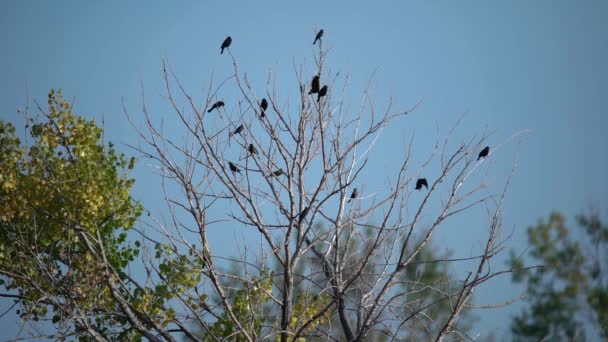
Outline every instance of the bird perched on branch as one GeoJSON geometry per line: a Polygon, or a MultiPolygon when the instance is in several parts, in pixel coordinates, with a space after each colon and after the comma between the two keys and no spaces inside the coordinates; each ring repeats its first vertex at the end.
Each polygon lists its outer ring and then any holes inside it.
{"type": "Polygon", "coordinates": [[[217,102],[213,104],[209,110],[207,112],[209,113],[215,109],[219,109],[219,108],[224,106],[224,102],[222,101],[217,101],[217,102]]]}
{"type": "Polygon", "coordinates": [[[247,150],[248,150],[248,151],[251,155],[259,153],[257,151],[257,150],[254,145],[250,143],[247,150]]]}
{"type": "Polygon", "coordinates": [[[223,42],[221,46],[221,54],[223,54],[224,49],[229,47],[230,46],[232,42],[232,39],[229,35],[223,42]]]}
{"type": "Polygon", "coordinates": [[[317,41],[321,39],[324,33],[323,29],[321,29],[317,34],[313,43],[313,45],[315,45],[317,41]]]}
{"type": "Polygon", "coordinates": [[[264,116],[265,118],[265,112],[268,107],[268,103],[266,99],[264,98],[263,98],[260,104],[261,112],[260,116],[263,118],[264,116]]]}
{"type": "Polygon", "coordinates": [[[319,92],[320,88],[320,77],[319,75],[315,75],[312,80],[311,84],[311,88],[308,94],[317,93],[319,92]]]}
{"type": "Polygon", "coordinates": [[[426,178],[419,178],[416,183],[416,187],[415,188],[416,190],[420,190],[422,187],[423,185],[427,190],[428,188],[428,184],[426,178]]]}
{"type": "Polygon", "coordinates": [[[317,101],[319,102],[321,98],[327,94],[328,89],[327,85],[325,85],[319,90],[318,94],[318,98],[317,101]]]}
{"type": "Polygon", "coordinates": [[[490,148],[491,147],[487,146],[479,152],[478,159],[476,160],[479,160],[488,156],[489,154],[490,148]]]}
{"type": "Polygon", "coordinates": [[[352,192],[349,201],[348,199],[349,204],[353,199],[356,199],[358,195],[358,191],[357,188],[354,188],[353,192],[352,192]]]}
{"type": "Polygon", "coordinates": [[[299,224],[304,220],[310,209],[310,207],[305,207],[299,215],[298,222],[299,224]]]}
{"type": "Polygon", "coordinates": [[[229,144],[230,146],[230,141],[233,135],[239,134],[243,131],[244,127],[245,126],[241,124],[232,132],[230,132],[229,137],[229,144]]]}
{"type": "Polygon", "coordinates": [[[236,165],[231,162],[229,162],[229,167],[230,171],[232,171],[234,173],[240,173],[240,170],[236,165]]]}
{"type": "Polygon", "coordinates": [[[279,169],[271,173],[273,174],[273,175],[277,177],[283,175],[284,172],[282,168],[279,169]]]}
{"type": "Polygon", "coordinates": [[[243,126],[242,124],[238,126],[234,131],[229,133],[229,138],[228,143],[230,146],[230,142],[233,135],[240,134],[242,135],[241,131],[242,132],[244,128],[244,124],[243,126]]]}
{"type": "Polygon", "coordinates": [[[241,124],[241,125],[237,127],[233,133],[233,135],[239,134],[243,131],[244,127],[245,126],[241,124]]]}

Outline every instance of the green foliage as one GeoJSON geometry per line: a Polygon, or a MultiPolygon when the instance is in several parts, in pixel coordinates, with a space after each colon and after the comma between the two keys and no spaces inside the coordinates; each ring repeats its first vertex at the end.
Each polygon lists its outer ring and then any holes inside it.
{"type": "MultiPolygon", "coordinates": [[[[243,282],[240,289],[235,290],[229,296],[234,314],[240,322],[248,323],[250,325],[245,329],[254,333],[250,335],[260,336],[262,325],[266,319],[263,310],[264,305],[270,300],[270,294],[272,290],[272,279],[273,273],[263,274],[260,277],[248,282],[243,282]]],[[[235,324],[231,319],[226,310],[220,317],[210,328],[208,332],[204,337],[204,340],[214,341],[217,337],[222,338],[230,337],[230,341],[244,341],[246,340],[238,330],[235,324]]]]}
{"type": "MultiPolygon", "coordinates": [[[[163,328],[175,320],[176,314],[175,310],[171,308],[166,308],[166,303],[178,297],[182,297],[185,293],[198,285],[201,279],[201,271],[203,267],[203,263],[194,249],[189,250],[189,255],[176,253],[169,244],[164,244],[158,243],[154,246],[156,250],[155,257],[159,262],[158,266],[159,280],[155,286],[142,289],[137,288],[133,292],[133,298],[132,305],[138,312],[143,312],[152,317],[154,322],[163,328]]],[[[187,300],[188,305],[195,308],[199,307],[204,303],[205,297],[197,298],[189,296],[187,300]]]]}
{"type": "MultiPolygon", "coordinates": [[[[298,331],[302,323],[315,317],[331,301],[331,297],[326,294],[311,295],[299,294],[296,297],[294,307],[294,313],[290,325],[290,331],[298,331]]],[[[313,332],[318,327],[329,323],[331,319],[331,315],[327,313],[318,318],[303,331],[303,335],[307,336],[313,332]]],[[[300,338],[300,340],[305,341],[305,338],[300,338]]]]}
{"type": "Polygon", "coordinates": [[[522,262],[512,251],[510,264],[516,271],[513,275],[513,282],[527,284],[527,292],[531,306],[514,318],[511,328],[516,338],[535,341],[541,339],[586,341],[586,332],[598,328],[595,336],[600,333],[604,338],[608,338],[608,292],[605,259],[608,248],[608,226],[602,224],[596,215],[583,215],[578,218],[580,230],[568,229],[563,215],[552,212],[547,223],[540,219],[536,226],[528,228],[528,239],[531,249],[531,256],[544,267],[525,271],[522,262]]]}
{"type": "MultiPolygon", "coordinates": [[[[121,278],[125,278],[123,271],[139,254],[139,244],[132,245],[127,242],[127,233],[134,225],[143,208],[131,200],[130,190],[134,180],[127,178],[126,171],[132,168],[134,161],[115,151],[113,145],[103,146],[100,142],[102,131],[95,123],[73,113],[69,103],[62,98],[61,93],[51,90],[48,96],[48,111],[41,120],[30,120],[26,127],[30,136],[26,145],[17,137],[13,123],[0,121],[0,212],[0,273],[4,278],[3,287],[19,296],[20,316],[37,320],[52,313],[52,322],[58,324],[65,320],[70,321],[70,313],[59,309],[62,303],[76,303],[83,312],[106,310],[110,311],[116,305],[106,285],[100,254],[102,249],[108,262],[121,278]],[[90,242],[97,239],[103,242],[103,247],[90,242]]],[[[95,319],[94,314],[90,320],[102,325],[119,323],[121,319],[95,319]]],[[[99,331],[110,330],[99,326],[99,331]]]]}

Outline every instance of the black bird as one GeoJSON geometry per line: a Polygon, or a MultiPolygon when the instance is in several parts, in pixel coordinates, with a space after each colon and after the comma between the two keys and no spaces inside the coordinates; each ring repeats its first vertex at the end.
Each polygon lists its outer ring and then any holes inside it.
{"type": "Polygon", "coordinates": [[[317,101],[319,102],[321,98],[327,94],[328,89],[327,85],[325,85],[319,90],[318,94],[318,98],[317,101]]]}
{"type": "Polygon", "coordinates": [[[229,167],[230,171],[232,171],[234,173],[240,173],[240,170],[236,165],[231,162],[229,162],[229,167]]]}
{"type": "Polygon", "coordinates": [[[260,104],[261,112],[261,117],[265,117],[265,112],[268,107],[268,103],[266,99],[264,98],[263,98],[260,104]]]}
{"type": "Polygon", "coordinates": [[[235,131],[234,130],[233,135],[239,134],[243,131],[244,127],[242,124],[241,125],[237,127],[235,131]]]}
{"type": "Polygon", "coordinates": [[[352,193],[348,202],[350,203],[350,202],[358,196],[358,192],[357,188],[354,188],[353,192],[352,193]]]}
{"type": "Polygon", "coordinates": [[[232,41],[231,37],[229,35],[223,42],[221,46],[221,54],[223,54],[224,49],[229,47],[231,45],[232,41]]]}
{"type": "Polygon", "coordinates": [[[490,147],[488,146],[485,147],[485,148],[481,150],[478,156],[478,159],[476,160],[479,160],[488,156],[489,154],[490,147]]]}
{"type": "Polygon", "coordinates": [[[311,88],[308,94],[317,93],[319,92],[320,88],[320,79],[319,75],[315,75],[312,80],[311,84],[311,88]]]}
{"type": "Polygon", "coordinates": [[[283,175],[283,171],[284,172],[282,168],[279,169],[271,173],[273,174],[273,175],[277,177],[283,175]]]}
{"type": "Polygon", "coordinates": [[[253,154],[257,154],[258,153],[257,150],[253,144],[249,144],[248,148],[248,152],[253,155],[253,154]]]}
{"type": "Polygon", "coordinates": [[[422,187],[423,185],[427,190],[428,188],[428,184],[426,178],[419,178],[416,183],[416,187],[415,188],[416,190],[420,190],[422,187]]]}
{"type": "Polygon", "coordinates": [[[219,108],[224,106],[224,102],[222,101],[217,101],[217,102],[213,104],[211,108],[207,111],[209,113],[215,109],[219,109],[219,108]]]}
{"type": "Polygon", "coordinates": [[[321,39],[324,33],[323,29],[322,29],[317,33],[314,43],[313,41],[313,45],[316,44],[317,40],[321,39]]]}
{"type": "Polygon", "coordinates": [[[304,220],[310,209],[310,207],[305,207],[302,211],[299,216],[298,222],[299,224],[304,220]]]}

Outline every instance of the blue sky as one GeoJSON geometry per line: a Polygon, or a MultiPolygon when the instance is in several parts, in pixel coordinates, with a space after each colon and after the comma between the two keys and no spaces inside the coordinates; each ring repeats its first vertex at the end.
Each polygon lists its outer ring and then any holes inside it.
{"type": "MultiPolygon", "coordinates": [[[[437,124],[444,133],[462,113],[467,113],[457,136],[466,137],[481,133],[486,127],[492,133],[488,142],[498,144],[522,128],[532,130],[519,143],[513,140],[491,158],[480,175],[500,186],[518,155],[518,166],[505,207],[505,228],[516,230],[510,246],[520,251],[525,249],[525,227],[556,209],[571,217],[593,204],[605,215],[608,201],[608,133],[608,111],[605,100],[608,93],[608,1],[521,1],[408,1],[380,3],[367,1],[301,2],[295,6],[282,1],[256,2],[161,1],[135,2],[107,1],[4,1],[0,16],[0,69],[0,118],[14,121],[16,110],[25,104],[26,96],[44,100],[49,88],[62,88],[67,99],[75,98],[77,112],[106,121],[106,138],[120,144],[133,142],[133,131],[124,121],[121,104],[122,98],[132,114],[141,110],[141,83],[145,88],[149,107],[160,116],[166,107],[160,106],[162,59],[166,58],[192,93],[201,95],[213,72],[218,79],[233,71],[226,57],[219,54],[219,46],[227,34],[233,37],[231,50],[256,84],[263,85],[269,71],[276,75],[278,84],[294,87],[293,63],[311,66],[313,40],[316,27],[325,29],[325,44],[333,48],[327,62],[332,71],[351,75],[353,104],[373,71],[378,104],[392,96],[396,107],[406,108],[423,99],[421,107],[406,121],[406,126],[388,131],[383,143],[401,142],[406,134],[416,134],[415,146],[423,153],[429,153],[437,124]]],[[[482,225],[465,234],[448,232],[439,236],[438,245],[451,247],[465,257],[482,240],[482,225]]],[[[479,332],[503,334],[508,317],[519,306],[480,313],[479,332]]],[[[520,294],[507,277],[478,292],[479,302],[498,302],[520,294]]],[[[150,170],[140,166],[134,195],[147,199],[158,193],[146,187],[150,170]]],[[[371,169],[378,174],[391,162],[391,149],[379,148],[375,156],[379,162],[371,169]]],[[[14,337],[18,328],[10,318],[0,320],[0,338],[14,337]]],[[[484,223],[483,209],[464,217],[467,223],[484,223]]]]}

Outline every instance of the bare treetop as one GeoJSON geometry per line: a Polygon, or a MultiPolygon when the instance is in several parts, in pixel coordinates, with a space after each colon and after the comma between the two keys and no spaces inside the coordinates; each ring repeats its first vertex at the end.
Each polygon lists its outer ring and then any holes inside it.
{"type": "MultiPolygon", "coordinates": [[[[404,278],[409,267],[447,218],[489,199],[477,196],[480,185],[465,193],[460,193],[460,187],[476,167],[475,153],[482,140],[463,146],[452,152],[444,147],[439,156],[441,163],[438,177],[428,182],[424,177],[415,181],[415,189],[428,188],[413,216],[404,215],[413,189],[410,171],[411,146],[403,145],[395,156],[402,159],[397,175],[383,193],[374,193],[360,199],[355,183],[365,184],[361,175],[366,168],[375,144],[385,127],[412,112],[415,107],[404,110],[379,112],[369,102],[366,91],[360,111],[354,115],[346,115],[343,93],[323,83],[331,82],[323,73],[325,52],[320,46],[313,75],[298,74],[300,95],[297,106],[291,110],[275,94],[274,84],[269,81],[265,89],[254,89],[245,75],[240,76],[236,57],[232,57],[234,73],[214,90],[211,84],[209,94],[221,94],[226,87],[236,87],[242,98],[229,100],[240,105],[232,112],[219,114],[224,126],[231,127],[235,121],[245,120],[246,135],[236,143],[249,152],[241,159],[242,177],[233,178],[224,170],[226,150],[239,147],[227,147],[221,127],[209,127],[205,113],[199,111],[174,74],[165,74],[168,97],[192,142],[187,148],[172,145],[186,160],[183,167],[173,165],[162,146],[163,136],[154,134],[142,136],[156,152],[148,155],[159,163],[167,180],[172,180],[185,191],[187,200],[171,199],[167,205],[183,208],[197,224],[205,255],[214,256],[213,247],[207,243],[207,231],[213,223],[206,219],[219,201],[227,201],[238,208],[226,218],[256,229],[263,242],[246,246],[257,251],[256,262],[238,261],[247,265],[242,280],[252,282],[271,261],[278,265],[272,287],[270,310],[279,313],[278,321],[259,330],[265,336],[257,336],[249,321],[241,321],[228,300],[222,278],[234,276],[222,273],[208,261],[204,274],[219,297],[218,310],[227,312],[243,338],[250,340],[265,338],[287,340],[308,336],[341,336],[348,341],[363,340],[380,332],[389,338],[400,340],[410,335],[402,328],[421,321],[429,329],[427,338],[439,339],[456,331],[457,318],[469,301],[475,288],[495,275],[486,268],[487,262],[497,254],[500,241],[500,203],[496,206],[489,222],[486,246],[481,250],[477,268],[457,285],[439,295],[451,304],[452,311],[439,323],[424,315],[433,308],[433,303],[409,302],[410,288],[406,283],[420,280],[404,278]],[[451,189],[437,212],[426,212],[427,205],[440,187],[451,189]],[[174,88],[188,100],[192,117],[182,110],[183,106],[175,101],[174,88]],[[325,298],[322,305],[309,298],[302,302],[301,290],[325,298]],[[318,322],[328,315],[336,318],[337,326],[329,327],[318,322]],[[311,317],[296,314],[302,304],[315,310],[311,317]],[[353,249],[354,244],[366,247],[362,250],[353,249]],[[358,198],[350,208],[344,204],[358,198]],[[420,223],[424,211],[427,224],[420,223]],[[318,267],[300,267],[311,264],[318,267]]],[[[169,238],[190,248],[194,248],[190,240],[177,238],[182,215],[174,215],[176,233],[169,238]]],[[[241,169],[229,161],[231,171],[240,173],[241,169]]],[[[324,35],[321,29],[315,39],[315,44],[324,35]]],[[[157,131],[150,125],[149,133],[157,131]]]]}

